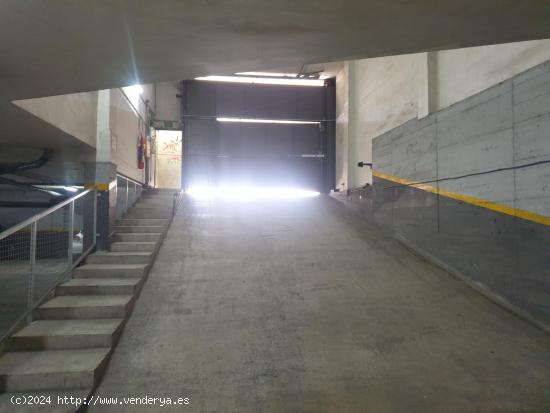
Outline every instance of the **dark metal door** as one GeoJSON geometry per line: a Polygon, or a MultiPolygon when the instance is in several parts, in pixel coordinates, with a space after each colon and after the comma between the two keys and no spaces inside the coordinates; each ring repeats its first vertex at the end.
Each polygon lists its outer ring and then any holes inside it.
{"type": "Polygon", "coordinates": [[[326,88],[266,86],[255,85],[223,84],[195,81],[186,81],[183,88],[184,112],[184,177],[185,187],[205,185],[212,186],[259,186],[294,187],[325,192],[332,186],[327,180],[327,167],[331,157],[327,152],[329,148],[326,117],[326,88]],[[311,122],[306,124],[227,122],[222,118],[240,119],[285,120],[311,122]]]}

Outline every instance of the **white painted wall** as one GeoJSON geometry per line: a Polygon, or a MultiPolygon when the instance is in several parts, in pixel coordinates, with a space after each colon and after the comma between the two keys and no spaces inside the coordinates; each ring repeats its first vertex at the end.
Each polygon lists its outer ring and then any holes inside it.
{"type": "Polygon", "coordinates": [[[533,41],[477,47],[437,52],[437,107],[442,109],[514,76],[538,64],[550,59],[550,40],[533,41]]]}
{"type": "Polygon", "coordinates": [[[358,161],[372,161],[372,139],[416,117],[424,117],[429,113],[449,106],[532,67],[550,59],[550,40],[534,41],[454,50],[359,60],[348,62],[349,70],[340,71],[336,80],[337,117],[336,130],[336,184],[338,188],[349,189],[356,188],[372,182],[370,169],[356,167],[358,161]],[[349,121],[344,121],[347,112],[349,121]]]}
{"type": "Polygon", "coordinates": [[[176,97],[180,93],[179,88],[179,82],[168,82],[164,83],[159,83],[155,85],[155,101],[156,105],[155,107],[156,119],[159,121],[168,121],[179,122],[181,117],[180,100],[176,97]]]}
{"type": "Polygon", "coordinates": [[[336,75],[336,130],[336,157],[335,174],[336,172],[335,187],[342,191],[348,189],[348,178],[349,128],[349,84],[348,80],[349,76],[349,65],[346,61],[345,67],[336,75]]]}
{"type": "Polygon", "coordinates": [[[354,61],[349,63],[349,154],[348,161],[350,188],[360,187],[373,181],[370,168],[358,168],[356,164],[360,161],[370,162],[372,158],[372,139],[377,136],[417,116],[418,110],[418,87],[417,74],[420,61],[420,55],[407,55],[354,61]]]}
{"type": "Polygon", "coordinates": [[[71,135],[90,146],[95,148],[96,142],[96,122],[97,92],[87,92],[81,93],[15,101],[12,103],[29,112],[35,116],[71,135]]]}
{"type": "Polygon", "coordinates": [[[116,164],[118,172],[140,182],[144,182],[144,171],[138,168],[137,154],[138,142],[138,136],[143,136],[145,126],[136,112],[133,106],[125,95],[121,89],[111,89],[110,111],[111,149],[111,161],[116,164]]]}
{"type": "MultiPolygon", "coordinates": [[[[145,122],[139,119],[146,119],[147,110],[144,101],[149,100],[153,106],[155,97],[153,85],[141,85],[141,94],[132,93],[136,89],[128,88],[107,90],[16,101],[14,104],[72,136],[77,140],[85,143],[90,147],[90,151],[97,150],[96,160],[103,162],[112,162],[116,164],[119,172],[141,182],[144,178],[144,171],[137,168],[137,144],[138,136],[145,136],[145,122]],[[98,103],[100,94],[106,101],[106,111],[98,113],[98,103]],[[98,145],[101,140],[103,135],[107,136],[104,144],[98,145]]],[[[67,148],[61,148],[57,157],[42,168],[45,172],[53,168],[57,176],[65,174],[65,179],[78,182],[82,181],[83,161],[93,161],[93,157],[87,152],[84,157],[71,155],[67,148]]]]}

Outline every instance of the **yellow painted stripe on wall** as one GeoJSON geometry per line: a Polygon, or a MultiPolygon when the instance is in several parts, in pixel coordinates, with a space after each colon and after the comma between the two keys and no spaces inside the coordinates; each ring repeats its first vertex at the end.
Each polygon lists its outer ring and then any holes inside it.
{"type": "Polygon", "coordinates": [[[418,184],[413,181],[391,175],[378,171],[373,171],[373,176],[401,184],[409,186],[428,192],[436,194],[484,208],[512,216],[548,226],[550,226],[550,217],[541,215],[536,213],[512,207],[472,196],[449,191],[426,184],[418,184]]]}

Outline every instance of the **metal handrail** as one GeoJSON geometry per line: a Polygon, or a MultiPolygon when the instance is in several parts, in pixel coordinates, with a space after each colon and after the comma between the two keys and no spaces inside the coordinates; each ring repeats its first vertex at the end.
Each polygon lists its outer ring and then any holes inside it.
{"type": "Polygon", "coordinates": [[[172,216],[172,218],[174,217],[181,203],[183,198],[184,192],[185,191],[181,190],[180,191],[173,194],[172,216]]]}
{"type": "Polygon", "coordinates": [[[142,183],[123,174],[119,173],[116,173],[117,177],[120,177],[124,179],[140,186],[143,188],[144,187],[144,183],[142,183]]]}
{"type": "Polygon", "coordinates": [[[116,216],[117,220],[121,218],[128,210],[136,202],[144,188],[144,184],[139,182],[117,172],[117,182],[119,179],[126,183],[120,186],[117,184],[117,199],[116,216]],[[131,187],[133,187],[132,194],[134,198],[130,199],[131,187]]]}
{"type": "Polygon", "coordinates": [[[59,203],[54,206],[31,217],[0,233],[0,240],[35,222],[44,217],[56,211],[87,194],[96,190],[92,189],[88,189],[75,196],[68,199],[59,203]]]}

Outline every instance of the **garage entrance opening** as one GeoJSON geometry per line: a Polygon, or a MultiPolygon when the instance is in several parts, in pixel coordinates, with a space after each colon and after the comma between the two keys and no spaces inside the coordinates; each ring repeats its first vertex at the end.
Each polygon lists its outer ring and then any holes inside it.
{"type": "Polygon", "coordinates": [[[318,80],[309,84],[300,79],[272,82],[241,77],[218,77],[183,82],[182,90],[184,129],[184,153],[183,185],[187,192],[196,196],[240,199],[304,197],[330,191],[334,186],[334,84],[329,80],[324,81],[318,80]]]}

